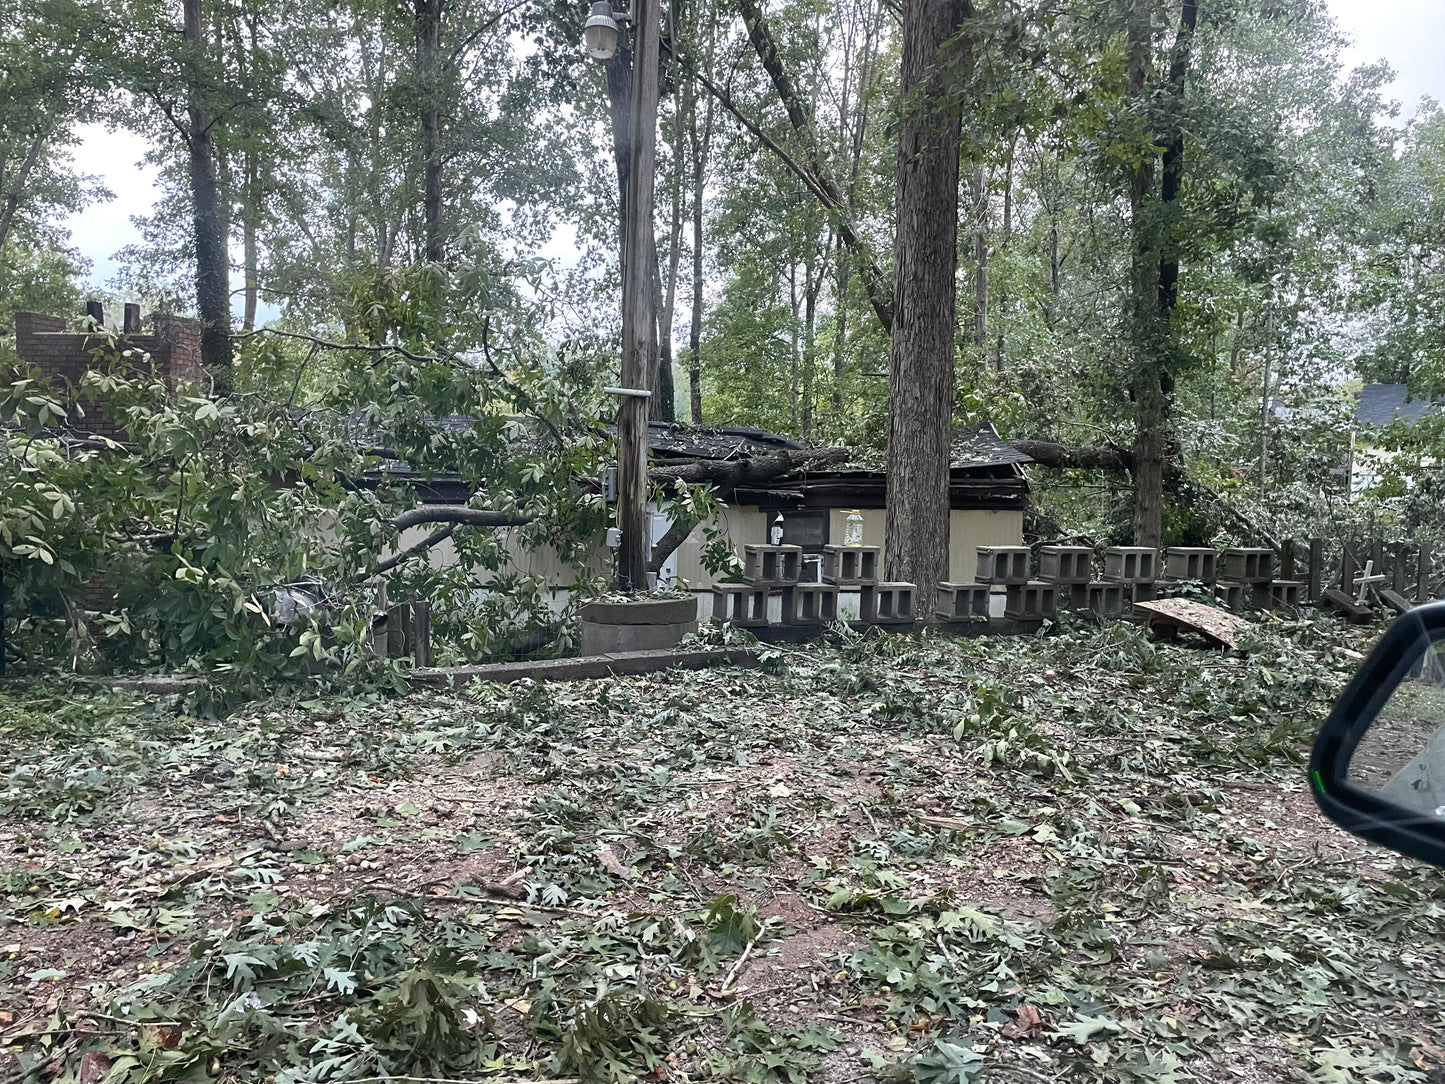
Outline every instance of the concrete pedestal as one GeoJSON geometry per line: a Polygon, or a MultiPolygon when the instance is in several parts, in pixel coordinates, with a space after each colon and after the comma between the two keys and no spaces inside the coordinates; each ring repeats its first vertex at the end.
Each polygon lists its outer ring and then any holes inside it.
{"type": "Polygon", "coordinates": [[[581,612],[581,636],[580,653],[584,656],[636,651],[661,650],[677,646],[686,634],[697,631],[697,599],[689,597],[678,599],[641,599],[624,602],[596,602],[585,605],[581,612]]]}

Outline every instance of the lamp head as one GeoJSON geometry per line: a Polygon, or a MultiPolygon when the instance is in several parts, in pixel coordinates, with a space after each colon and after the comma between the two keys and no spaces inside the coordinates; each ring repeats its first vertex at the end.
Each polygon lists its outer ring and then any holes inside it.
{"type": "Polygon", "coordinates": [[[612,12],[610,0],[597,0],[591,6],[591,12],[584,29],[584,48],[590,57],[600,60],[610,59],[616,54],[619,40],[619,25],[612,12]]]}

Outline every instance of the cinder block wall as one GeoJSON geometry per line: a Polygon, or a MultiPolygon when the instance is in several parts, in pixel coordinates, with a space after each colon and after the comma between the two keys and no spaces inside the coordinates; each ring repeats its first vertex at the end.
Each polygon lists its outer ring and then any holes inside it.
{"type": "MultiPolygon", "coordinates": [[[[63,318],[24,311],[15,313],[16,349],[20,359],[69,390],[75,403],[74,391],[87,371],[105,364],[94,356],[105,340],[92,333],[67,331],[63,318]]],[[[172,394],[187,386],[199,384],[203,376],[200,360],[200,322],[167,314],[152,315],[153,333],[121,335],[119,346],[146,352],[172,394]]],[[[121,428],[114,420],[102,416],[99,407],[83,398],[77,399],[86,416],[71,418],[71,428],[79,432],[115,438],[122,436],[121,428]]]]}

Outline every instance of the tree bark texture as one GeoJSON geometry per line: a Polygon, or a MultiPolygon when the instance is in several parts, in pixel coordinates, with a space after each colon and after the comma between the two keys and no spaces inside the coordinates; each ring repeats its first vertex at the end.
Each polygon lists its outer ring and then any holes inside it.
{"type": "MultiPolygon", "coordinates": [[[[231,386],[232,351],[228,255],[221,225],[212,115],[208,111],[198,86],[192,85],[188,110],[187,144],[192,201],[192,222],[195,246],[197,310],[201,320],[201,359],[211,374],[218,394],[228,394],[231,386]]],[[[200,0],[183,0],[183,36],[199,64],[206,50],[200,0]]]]}
{"type": "Polygon", "coordinates": [[[968,59],[969,49],[959,32],[973,12],[967,0],[904,0],[900,87],[904,110],[900,125],[897,160],[897,217],[889,411],[886,576],[916,584],[918,611],[931,614],[937,584],[948,576],[950,450],[954,388],[955,277],[957,265],[958,192],[961,119],[948,92],[951,71],[968,59]]]}
{"type": "Polygon", "coordinates": [[[438,65],[440,46],[441,0],[414,0],[417,74],[421,95],[421,127],[424,174],[424,228],[425,258],[428,262],[441,263],[444,259],[442,220],[443,211],[440,94],[438,82],[438,65]]]}

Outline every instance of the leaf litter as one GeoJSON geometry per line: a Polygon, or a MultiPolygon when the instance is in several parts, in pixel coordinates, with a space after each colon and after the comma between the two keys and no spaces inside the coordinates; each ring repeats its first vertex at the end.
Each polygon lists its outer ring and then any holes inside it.
{"type": "Polygon", "coordinates": [[[1260,618],[1228,654],[1155,643],[1130,624],[1065,629],[1043,639],[833,634],[817,646],[768,650],[762,671],[720,670],[562,684],[476,685],[462,693],[275,700],[219,720],[192,717],[180,701],[25,687],[0,705],[0,1079],[30,1082],[494,1080],[859,1081],[1439,1081],[1445,1078],[1445,878],[1336,832],[1315,813],[1301,770],[1310,738],[1365,647],[1350,626],[1260,618]]]}

